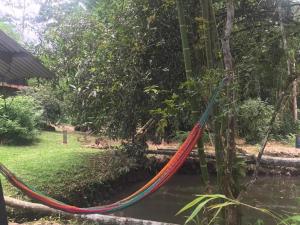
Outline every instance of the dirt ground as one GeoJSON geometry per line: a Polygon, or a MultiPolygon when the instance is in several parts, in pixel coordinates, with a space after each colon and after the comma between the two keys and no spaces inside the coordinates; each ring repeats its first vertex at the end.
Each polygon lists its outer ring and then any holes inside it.
{"type": "MultiPolygon", "coordinates": [[[[270,141],[266,146],[264,155],[272,156],[277,157],[300,157],[300,149],[296,149],[296,148],[286,144],[276,141],[270,141]]],[[[238,151],[242,153],[246,153],[252,155],[257,155],[260,148],[260,146],[258,145],[251,145],[246,143],[245,141],[241,139],[237,139],[236,143],[237,145],[238,151]]],[[[155,145],[155,144],[149,142],[148,145],[149,145],[149,149],[153,150],[166,149],[176,149],[179,147],[179,143],[174,142],[170,143],[163,143],[159,145],[155,145]]],[[[210,145],[206,145],[205,148],[207,152],[213,152],[214,148],[210,145]]]]}
{"type": "MultiPolygon", "coordinates": [[[[69,125],[62,126],[57,126],[56,129],[58,131],[65,129],[69,132],[74,132],[78,133],[78,141],[80,141],[83,146],[87,147],[103,149],[111,149],[121,144],[122,140],[113,140],[103,137],[98,137],[94,135],[90,135],[84,132],[78,132],[74,131],[74,127],[69,125]]],[[[297,149],[293,146],[276,141],[271,141],[267,144],[264,155],[272,156],[277,157],[300,157],[300,149],[297,149]]],[[[259,145],[252,145],[248,144],[242,139],[237,139],[237,147],[240,152],[249,154],[253,155],[257,155],[260,147],[259,145]]],[[[147,142],[150,150],[168,149],[173,150],[177,149],[181,144],[178,142],[163,142],[159,145],[151,142],[147,142]]],[[[209,144],[205,146],[206,152],[214,152],[213,146],[209,144]]]]}
{"type": "MultiPolygon", "coordinates": [[[[282,143],[277,141],[271,141],[267,144],[264,155],[272,156],[277,157],[300,157],[300,150],[287,144],[282,143]]],[[[95,143],[97,138],[93,137],[87,137],[83,143],[84,146],[89,147],[103,149],[103,148],[108,149],[112,149],[116,146],[120,145],[122,141],[120,140],[110,140],[106,138],[98,138],[98,144],[95,143]]],[[[252,155],[257,155],[261,145],[252,145],[248,144],[242,139],[237,139],[236,143],[237,145],[238,151],[242,153],[246,153],[252,155]]],[[[180,146],[180,142],[163,142],[159,145],[151,142],[147,142],[148,146],[150,150],[176,150],[180,146]]],[[[214,152],[214,149],[212,145],[206,144],[205,148],[207,152],[214,152]]]]}

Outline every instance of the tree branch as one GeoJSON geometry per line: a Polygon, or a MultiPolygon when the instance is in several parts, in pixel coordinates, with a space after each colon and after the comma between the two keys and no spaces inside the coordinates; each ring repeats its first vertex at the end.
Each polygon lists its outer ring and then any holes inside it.
{"type": "Polygon", "coordinates": [[[100,224],[105,225],[129,225],[127,224],[134,225],[175,225],[177,224],[166,223],[153,221],[136,219],[132,218],[121,217],[105,215],[97,214],[87,215],[71,214],[57,210],[41,204],[32,203],[16,199],[9,197],[5,197],[5,201],[7,205],[8,206],[14,208],[32,211],[32,212],[36,213],[40,213],[44,215],[48,215],[61,216],[68,218],[74,219],[80,219],[92,221],[97,222],[100,224]]]}

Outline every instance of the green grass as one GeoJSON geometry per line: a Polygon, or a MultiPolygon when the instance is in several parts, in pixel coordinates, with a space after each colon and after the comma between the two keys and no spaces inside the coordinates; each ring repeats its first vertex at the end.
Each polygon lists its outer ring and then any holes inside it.
{"type": "MultiPolygon", "coordinates": [[[[89,148],[82,147],[80,143],[77,140],[77,134],[68,134],[68,144],[62,144],[62,134],[55,132],[42,132],[37,143],[30,146],[0,146],[0,161],[26,183],[38,190],[53,196],[67,196],[70,191],[92,182],[97,182],[102,176],[100,171],[95,170],[91,171],[91,159],[101,157],[102,153],[101,151],[89,148]]],[[[3,178],[4,188],[5,195],[15,196],[19,194],[19,193],[16,189],[11,187],[3,178]]]]}

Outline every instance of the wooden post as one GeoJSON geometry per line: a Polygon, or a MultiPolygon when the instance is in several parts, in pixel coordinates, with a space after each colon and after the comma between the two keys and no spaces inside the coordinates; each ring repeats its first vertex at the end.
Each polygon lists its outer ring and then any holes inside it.
{"type": "Polygon", "coordinates": [[[3,191],[1,183],[1,179],[0,182],[0,224],[3,225],[8,225],[7,215],[6,210],[5,202],[4,198],[3,191]]]}
{"type": "Polygon", "coordinates": [[[67,130],[63,130],[63,144],[67,144],[67,130]]]}

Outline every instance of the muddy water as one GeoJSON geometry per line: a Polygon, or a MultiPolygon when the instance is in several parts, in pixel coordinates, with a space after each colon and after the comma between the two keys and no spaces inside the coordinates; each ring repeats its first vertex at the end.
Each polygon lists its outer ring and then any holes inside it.
{"type": "MultiPolygon", "coordinates": [[[[175,216],[176,212],[187,203],[192,200],[195,195],[203,193],[203,186],[200,185],[200,177],[195,175],[176,175],[171,181],[154,194],[144,200],[129,208],[117,213],[116,215],[144,219],[182,224],[184,223],[184,216],[175,216]]],[[[268,208],[269,209],[281,213],[295,212],[300,214],[300,201],[296,199],[300,196],[300,177],[261,177],[254,186],[245,193],[243,200],[243,202],[251,204],[258,207],[268,208]]],[[[257,212],[243,208],[242,213],[242,220],[244,225],[256,224],[256,222],[260,219],[264,220],[264,225],[271,225],[275,224],[273,220],[257,212]]],[[[123,194],[115,197],[116,199],[127,195],[143,184],[144,183],[139,183],[124,190],[123,194]]]]}

